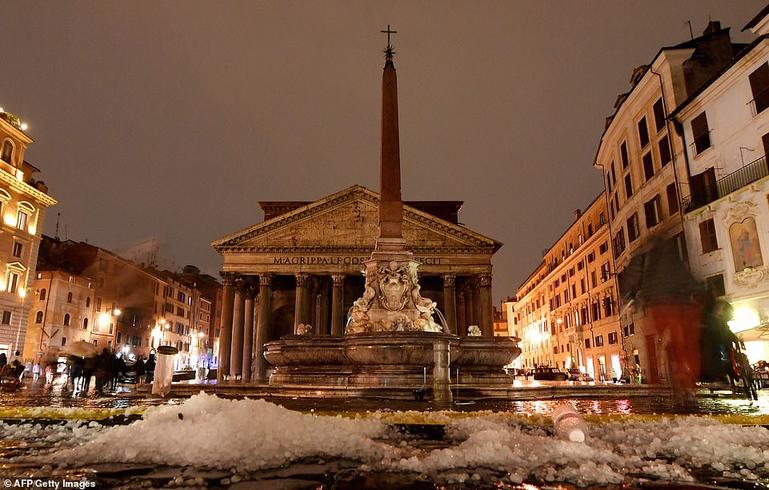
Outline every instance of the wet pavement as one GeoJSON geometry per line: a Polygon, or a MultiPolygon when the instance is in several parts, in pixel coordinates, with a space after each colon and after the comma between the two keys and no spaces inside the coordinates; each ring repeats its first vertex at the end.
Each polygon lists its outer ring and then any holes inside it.
{"type": "MultiPolygon", "coordinates": [[[[67,467],[29,462],[28,457],[44,455],[56,444],[74,444],[66,441],[67,433],[80,434],[103,425],[126,424],[137,420],[138,415],[114,417],[100,422],[62,422],[38,419],[26,422],[15,420],[11,424],[26,424],[31,427],[26,436],[0,437],[0,489],[25,478],[35,478],[79,488],[162,488],[166,487],[288,489],[333,488],[339,489],[422,488],[507,488],[521,490],[533,490],[537,488],[573,488],[579,484],[548,481],[546,476],[536,475],[522,480],[515,474],[496,467],[479,466],[431,475],[406,471],[384,471],[342,458],[300,458],[279,468],[250,471],[216,468],[171,466],[137,463],[91,463],[67,467]]],[[[357,414],[376,411],[380,413],[411,411],[427,413],[447,409],[459,412],[479,412],[486,411],[547,416],[563,400],[511,401],[492,400],[438,407],[429,402],[349,399],[280,399],[269,400],[291,410],[320,414],[357,414]]],[[[0,415],[18,409],[18,418],[35,407],[76,408],[97,412],[102,409],[124,409],[165,405],[182,405],[187,398],[162,398],[140,393],[128,387],[121,387],[115,392],[98,397],[93,391],[86,394],[73,392],[60,385],[49,386],[28,384],[15,393],[0,392],[0,415]]],[[[750,416],[769,415],[769,391],[762,391],[757,401],[733,397],[709,397],[700,399],[697,407],[682,408],[675,405],[670,397],[644,397],[616,399],[593,399],[577,398],[570,400],[582,414],[596,415],[707,414],[750,416]]],[[[748,489],[769,488],[769,474],[756,477],[746,465],[736,470],[748,473],[716,471],[707,466],[687,468],[697,480],[684,485],[643,474],[627,483],[594,485],[589,487],[618,489],[695,488],[699,485],[748,489]]],[[[446,425],[424,424],[392,424],[396,435],[388,443],[422,457],[435,451],[451,451],[464,442],[447,435],[446,425]]],[[[538,426],[532,431],[552,437],[552,429],[538,426]]],[[[666,463],[676,464],[676,456],[670,456],[666,463]]],[[[130,441],[116,441],[116,444],[130,444],[130,441]]],[[[665,462],[664,458],[651,461],[665,462]]]]}

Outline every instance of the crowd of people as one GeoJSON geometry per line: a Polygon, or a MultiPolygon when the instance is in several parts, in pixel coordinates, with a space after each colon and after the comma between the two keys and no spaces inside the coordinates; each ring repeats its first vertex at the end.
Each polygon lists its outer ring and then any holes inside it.
{"type": "Polygon", "coordinates": [[[32,384],[52,385],[63,380],[63,388],[85,396],[93,386],[95,394],[101,395],[108,391],[115,391],[119,384],[139,384],[152,382],[156,363],[154,354],[150,354],[148,358],[128,359],[105,348],[98,355],[85,357],[69,355],[62,362],[58,357],[51,359],[39,359],[32,363],[22,364],[18,359],[9,363],[5,354],[0,352],[0,387],[7,390],[19,389],[25,376],[30,375],[32,384]],[[41,379],[41,372],[46,375],[41,379]]]}

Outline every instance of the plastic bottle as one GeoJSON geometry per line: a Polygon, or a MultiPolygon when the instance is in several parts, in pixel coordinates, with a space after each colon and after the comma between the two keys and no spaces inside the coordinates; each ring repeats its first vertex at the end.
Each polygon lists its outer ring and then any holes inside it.
{"type": "Polygon", "coordinates": [[[556,406],[553,411],[552,416],[556,437],[565,440],[573,442],[583,442],[587,439],[588,431],[587,424],[571,403],[565,403],[556,406]]]}

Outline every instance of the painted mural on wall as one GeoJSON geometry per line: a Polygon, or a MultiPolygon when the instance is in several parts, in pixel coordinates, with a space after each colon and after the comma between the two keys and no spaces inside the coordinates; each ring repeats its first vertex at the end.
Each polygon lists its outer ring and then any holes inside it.
{"type": "Polygon", "coordinates": [[[740,272],[748,268],[755,268],[763,265],[763,261],[760,246],[758,234],[754,218],[750,217],[740,222],[733,223],[729,229],[729,233],[735,269],[736,272],[740,272]]]}

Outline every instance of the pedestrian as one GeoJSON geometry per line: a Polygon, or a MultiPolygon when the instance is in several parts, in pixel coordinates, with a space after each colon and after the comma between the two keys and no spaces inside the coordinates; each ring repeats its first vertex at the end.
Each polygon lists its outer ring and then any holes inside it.
{"type": "Polygon", "coordinates": [[[50,364],[46,364],[45,371],[45,385],[52,384],[54,376],[54,365],[50,364]]]}
{"type": "Polygon", "coordinates": [[[32,367],[33,381],[33,383],[37,383],[39,379],[41,370],[39,362],[36,361],[32,367]]]}
{"type": "Polygon", "coordinates": [[[145,370],[146,374],[145,383],[152,383],[154,378],[154,372],[156,364],[155,359],[155,354],[150,354],[147,361],[145,365],[145,370]]]}
{"type": "Polygon", "coordinates": [[[96,379],[96,387],[95,387],[97,394],[102,395],[104,386],[108,382],[111,369],[111,355],[108,349],[104,348],[95,361],[94,371],[96,379]]]}
{"type": "Polygon", "coordinates": [[[0,369],[1,369],[8,364],[7,355],[3,352],[4,353],[0,353],[0,369]]]}
{"type": "MultiPolygon", "coordinates": [[[[679,254],[676,242],[671,239],[655,243],[647,253],[636,256],[626,268],[624,274],[624,283],[633,301],[637,301],[650,317],[654,337],[659,341],[667,341],[664,347],[667,357],[671,382],[677,401],[687,404],[696,404],[695,391],[701,368],[700,337],[704,306],[704,288],[696,282],[684,264],[679,254]]],[[[649,372],[650,383],[659,383],[660,379],[656,371],[649,372]]]]}

